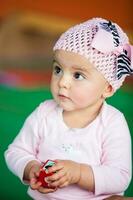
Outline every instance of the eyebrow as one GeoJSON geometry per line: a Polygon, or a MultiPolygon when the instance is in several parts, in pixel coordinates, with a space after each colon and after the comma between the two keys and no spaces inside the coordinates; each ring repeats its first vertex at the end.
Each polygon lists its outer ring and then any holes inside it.
{"type": "MultiPolygon", "coordinates": [[[[72,66],[73,71],[74,70],[81,71],[88,73],[89,73],[89,72],[86,67],[80,66],[72,66]]],[[[56,59],[53,59],[53,64],[54,62],[60,65],[61,66],[59,62],[56,61],[56,59]]]]}
{"type": "Polygon", "coordinates": [[[57,63],[59,65],[61,64],[58,62],[54,59],[53,59],[52,63],[57,63]]]}
{"type": "Polygon", "coordinates": [[[54,58],[52,62],[57,62],[54,58]]]}
{"type": "Polygon", "coordinates": [[[89,73],[88,72],[88,71],[86,67],[83,67],[73,66],[72,69],[81,71],[89,73]]]}

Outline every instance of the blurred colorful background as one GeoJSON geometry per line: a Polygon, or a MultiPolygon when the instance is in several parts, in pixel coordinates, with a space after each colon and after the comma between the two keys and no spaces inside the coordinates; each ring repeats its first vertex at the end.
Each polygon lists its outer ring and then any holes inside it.
{"type": "MultiPolygon", "coordinates": [[[[0,164],[0,175],[1,179],[0,194],[1,199],[5,200],[9,199],[30,200],[26,193],[27,187],[21,183],[19,179],[12,174],[7,168],[5,163],[3,154],[7,147],[12,141],[19,131],[25,119],[34,109],[40,102],[52,97],[49,89],[49,85],[51,73],[52,53],[52,48],[59,35],[72,25],[79,23],[93,17],[101,17],[109,19],[119,24],[125,31],[128,35],[131,42],[133,45],[133,16],[131,0],[118,0],[102,1],[95,0],[91,1],[87,0],[51,0],[47,1],[43,0],[18,0],[1,0],[0,3],[0,164]]],[[[125,84],[112,98],[107,101],[121,110],[125,115],[131,132],[132,142],[133,140],[133,77],[128,77],[125,84]]],[[[125,196],[133,197],[133,179],[126,191],[125,196]]]]}

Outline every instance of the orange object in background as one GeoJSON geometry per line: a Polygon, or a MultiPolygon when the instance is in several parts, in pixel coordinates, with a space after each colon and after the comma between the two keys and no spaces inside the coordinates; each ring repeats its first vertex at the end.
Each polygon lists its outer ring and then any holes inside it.
{"type": "Polygon", "coordinates": [[[83,21],[96,16],[106,18],[113,20],[125,29],[129,30],[133,29],[133,14],[132,10],[131,1],[129,0],[109,0],[111,1],[100,0],[102,1],[96,0],[91,1],[87,0],[74,0],[70,1],[64,0],[48,0],[50,1],[39,0],[35,1],[31,0],[19,0],[21,1],[13,0],[1,0],[0,7],[0,16],[2,17],[7,15],[12,12],[17,11],[31,11],[45,15],[57,16],[58,17],[70,19],[70,20],[83,21]]]}

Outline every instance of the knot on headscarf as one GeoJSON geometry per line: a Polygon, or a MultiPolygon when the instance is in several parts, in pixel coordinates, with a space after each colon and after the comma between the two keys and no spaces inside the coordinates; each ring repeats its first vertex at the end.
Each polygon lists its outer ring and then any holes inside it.
{"type": "Polygon", "coordinates": [[[110,21],[106,22],[100,23],[99,24],[98,30],[94,37],[92,41],[91,46],[96,49],[102,53],[107,54],[112,53],[116,55],[117,56],[116,63],[117,66],[116,67],[117,72],[116,73],[117,78],[119,79],[124,75],[129,75],[133,74],[133,46],[129,44],[121,45],[119,40],[120,38],[117,29],[114,24],[110,21]]]}

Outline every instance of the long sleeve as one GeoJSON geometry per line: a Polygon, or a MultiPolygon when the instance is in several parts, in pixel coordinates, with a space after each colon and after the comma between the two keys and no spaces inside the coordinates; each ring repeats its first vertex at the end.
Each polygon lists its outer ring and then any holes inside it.
{"type": "Polygon", "coordinates": [[[125,119],[123,115],[119,114],[118,116],[113,119],[110,119],[110,120],[106,126],[106,129],[103,135],[104,135],[102,139],[102,155],[101,162],[102,164],[98,166],[92,166],[93,171],[95,180],[95,195],[108,194],[120,193],[126,190],[130,182],[131,178],[131,140],[129,130],[125,119]]]}
{"type": "Polygon", "coordinates": [[[32,160],[37,160],[36,154],[37,156],[37,150],[39,143],[40,140],[39,129],[38,113],[38,109],[36,109],[26,120],[22,128],[17,136],[14,140],[12,144],[11,143],[5,153],[5,157],[8,168],[16,175],[22,180],[23,179],[23,175],[24,169],[27,163],[32,160]]]}

